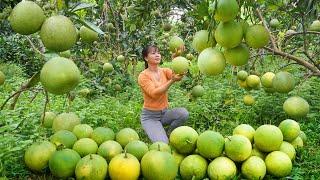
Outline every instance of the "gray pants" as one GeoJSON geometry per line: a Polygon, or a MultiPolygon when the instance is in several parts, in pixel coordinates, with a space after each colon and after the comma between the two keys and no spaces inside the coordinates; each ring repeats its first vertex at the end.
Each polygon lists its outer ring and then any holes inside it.
{"type": "Polygon", "coordinates": [[[184,124],[184,123],[188,118],[189,114],[187,110],[184,108],[174,108],[172,109],[166,109],[159,111],[155,111],[144,109],[142,110],[141,119],[141,123],[144,130],[148,136],[151,141],[154,142],[161,141],[167,143],[169,142],[167,134],[171,134],[171,131],[180,126],[184,124]],[[167,132],[166,134],[166,132],[163,126],[165,126],[167,125],[169,126],[167,132]]]}

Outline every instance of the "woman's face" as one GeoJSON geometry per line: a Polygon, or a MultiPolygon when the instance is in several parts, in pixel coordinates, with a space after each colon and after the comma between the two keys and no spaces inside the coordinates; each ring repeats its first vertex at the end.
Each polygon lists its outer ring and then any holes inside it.
{"type": "Polygon", "coordinates": [[[161,60],[161,55],[158,49],[154,47],[151,47],[148,52],[147,58],[146,56],[145,59],[148,63],[149,64],[159,64],[161,60]]]}

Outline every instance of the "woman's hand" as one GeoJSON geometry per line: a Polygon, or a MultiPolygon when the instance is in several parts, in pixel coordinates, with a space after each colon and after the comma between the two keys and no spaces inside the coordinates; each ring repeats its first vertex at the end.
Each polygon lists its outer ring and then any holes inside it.
{"type": "Polygon", "coordinates": [[[185,74],[173,74],[171,79],[173,82],[180,81],[183,77],[185,74]]]}

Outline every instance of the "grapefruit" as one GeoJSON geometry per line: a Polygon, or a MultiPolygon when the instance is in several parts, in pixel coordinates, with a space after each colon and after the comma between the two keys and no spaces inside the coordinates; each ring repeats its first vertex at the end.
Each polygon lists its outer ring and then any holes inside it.
{"type": "Polygon", "coordinates": [[[112,180],[136,180],[139,178],[140,172],[140,165],[139,161],[134,155],[127,153],[117,154],[114,158],[113,157],[109,164],[109,175],[112,180]]]}
{"type": "Polygon", "coordinates": [[[92,127],[87,124],[79,124],[75,126],[73,130],[73,132],[77,137],[79,139],[83,138],[87,138],[91,137],[91,135],[93,131],[92,127]]]}
{"type": "Polygon", "coordinates": [[[224,147],[225,142],[223,136],[218,132],[207,130],[199,135],[197,142],[197,149],[199,154],[204,157],[208,159],[212,159],[217,157],[221,155],[223,153],[224,147]]]}
{"type": "Polygon", "coordinates": [[[239,6],[236,0],[218,0],[217,3],[217,5],[214,17],[216,20],[224,22],[232,20],[236,17],[239,11],[239,6]]]}
{"type": "Polygon", "coordinates": [[[172,69],[175,72],[173,73],[179,74],[183,74],[187,72],[189,67],[189,61],[185,58],[181,56],[177,56],[179,57],[175,57],[172,61],[172,65],[171,63],[172,69]]]}
{"type": "Polygon", "coordinates": [[[214,39],[214,37],[209,38],[209,32],[206,30],[201,30],[197,32],[196,32],[193,38],[192,45],[192,46],[196,51],[200,53],[203,50],[210,47],[214,46],[216,43],[214,39]]]}
{"type": "Polygon", "coordinates": [[[283,135],[283,139],[286,141],[290,142],[292,141],[299,136],[300,131],[300,127],[298,123],[296,121],[289,119],[285,119],[287,120],[283,120],[279,125],[279,127],[283,135]]]}
{"type": "Polygon", "coordinates": [[[106,141],[110,140],[114,140],[115,138],[115,134],[112,129],[103,127],[98,127],[94,129],[91,135],[91,139],[92,139],[99,145],[106,141]]]}
{"type": "Polygon", "coordinates": [[[204,95],[205,91],[205,90],[201,85],[197,85],[193,87],[191,93],[192,96],[195,97],[200,97],[204,95]]]}
{"type": "Polygon", "coordinates": [[[79,154],[75,151],[71,149],[62,149],[64,150],[57,151],[50,157],[49,162],[49,167],[51,172],[55,177],[62,178],[66,178],[70,177],[74,175],[76,166],[78,162],[79,162],[81,158],[79,154]]]}
{"type": "Polygon", "coordinates": [[[296,153],[294,146],[288,142],[284,141],[283,142],[280,147],[280,150],[278,151],[281,151],[287,154],[288,156],[291,160],[292,162],[295,157],[296,153]]]}
{"type": "Polygon", "coordinates": [[[54,118],[55,120],[56,114],[53,112],[45,112],[44,116],[44,120],[43,117],[43,115],[41,115],[41,121],[43,118],[43,126],[47,128],[51,128],[53,123],[54,118]]]}
{"type": "Polygon", "coordinates": [[[225,68],[226,62],[224,56],[219,50],[211,48],[207,48],[200,53],[198,57],[198,65],[200,72],[206,75],[217,75],[222,73],[225,68]]]}
{"type": "Polygon", "coordinates": [[[260,151],[264,152],[268,152],[275,151],[279,150],[281,145],[283,141],[283,136],[281,130],[277,127],[273,125],[269,125],[265,124],[267,125],[263,125],[256,129],[256,131],[254,135],[254,141],[256,146],[260,151]]]}
{"type": "Polygon", "coordinates": [[[121,129],[116,135],[116,140],[123,148],[130,142],[134,140],[139,140],[139,136],[136,131],[130,128],[123,128],[125,129],[121,129]]]}
{"type": "Polygon", "coordinates": [[[207,172],[210,179],[232,179],[236,176],[237,170],[237,168],[234,162],[228,158],[226,157],[218,157],[214,159],[208,166],[207,172]]]}
{"type": "Polygon", "coordinates": [[[253,26],[249,26],[246,32],[245,36],[245,40],[248,46],[254,48],[261,48],[267,45],[270,39],[269,34],[265,27],[261,25],[251,25],[253,26]]]}
{"type": "Polygon", "coordinates": [[[184,46],[184,42],[181,38],[177,36],[174,36],[170,38],[170,40],[168,44],[169,46],[169,50],[172,52],[176,52],[180,47],[184,46]]]}
{"type": "Polygon", "coordinates": [[[224,56],[227,62],[234,66],[241,66],[247,64],[247,63],[249,59],[249,50],[247,46],[245,44],[241,43],[241,44],[235,47],[230,49],[226,49],[224,52],[224,56]]]}
{"type": "Polygon", "coordinates": [[[227,138],[226,142],[225,143],[225,150],[224,150],[227,156],[232,160],[236,162],[240,162],[245,160],[250,157],[252,149],[252,146],[250,140],[244,136],[240,135],[234,135],[232,136],[227,138]]]}
{"type": "Polygon", "coordinates": [[[270,174],[274,176],[279,178],[288,176],[291,172],[292,168],[292,163],[290,159],[286,153],[279,151],[274,151],[267,155],[265,162],[268,174],[270,174]]]}
{"type": "Polygon", "coordinates": [[[287,93],[293,90],[295,85],[295,81],[293,75],[288,72],[282,71],[277,73],[276,74],[272,81],[272,85],[274,89],[278,92],[283,93],[287,93]]]}
{"type": "Polygon", "coordinates": [[[38,31],[46,18],[43,11],[40,6],[35,3],[36,2],[28,1],[22,1],[16,5],[11,12],[9,20],[11,26],[14,31],[18,33],[23,35],[27,35],[32,34],[38,31]]]}
{"type": "Polygon", "coordinates": [[[184,154],[188,154],[193,152],[196,147],[197,137],[198,139],[198,133],[192,128],[188,126],[182,126],[178,127],[171,132],[169,140],[170,140],[170,143],[179,153],[184,154]]]}
{"type": "Polygon", "coordinates": [[[71,112],[69,113],[62,113],[57,116],[54,120],[53,122],[52,129],[56,132],[60,130],[67,130],[72,132],[74,127],[79,124],[81,123],[79,118],[75,113],[71,112]]]}
{"type": "Polygon", "coordinates": [[[258,87],[260,84],[260,78],[256,75],[250,75],[246,78],[246,82],[249,87],[254,88],[258,87]]]}
{"type": "Polygon", "coordinates": [[[140,161],[142,158],[148,151],[149,150],[147,145],[143,142],[138,140],[135,140],[130,142],[125,146],[124,150],[128,153],[132,154],[133,155],[140,161]]]}
{"type": "Polygon", "coordinates": [[[81,179],[86,180],[84,179],[93,180],[103,180],[106,178],[108,169],[108,165],[105,159],[102,157],[98,155],[94,154],[89,154],[81,159],[77,164],[75,170],[75,174],[77,179],[81,179]]]}
{"type": "Polygon", "coordinates": [[[40,77],[40,81],[44,88],[49,92],[56,95],[59,95],[67,93],[74,89],[79,83],[80,81],[80,72],[78,68],[75,63],[71,60],[61,57],[54,57],[45,63],[41,70],[40,77]]]}
{"type": "Polygon", "coordinates": [[[81,26],[80,31],[80,37],[82,41],[87,43],[91,43],[98,40],[98,33],[84,26],[81,26]]]}
{"type": "Polygon", "coordinates": [[[77,34],[76,29],[72,21],[68,18],[62,15],[58,15],[54,16],[49,17],[51,18],[46,19],[42,26],[41,27],[40,36],[43,43],[46,48],[50,50],[59,52],[68,50],[69,49],[76,43],[77,38],[77,34]]]}
{"type": "Polygon", "coordinates": [[[242,163],[241,167],[241,171],[242,175],[248,179],[263,179],[266,173],[266,166],[264,161],[259,157],[255,156],[251,156],[251,157],[246,160],[246,161],[242,163]]]}
{"type": "Polygon", "coordinates": [[[273,79],[275,75],[274,73],[270,72],[266,72],[261,78],[261,84],[266,88],[270,88],[274,87],[272,85],[273,79]]]}
{"type": "Polygon", "coordinates": [[[245,81],[248,76],[248,73],[246,71],[242,70],[237,73],[237,78],[242,81],[245,81]]]}
{"type": "Polygon", "coordinates": [[[208,164],[206,160],[202,156],[198,155],[190,155],[185,158],[182,161],[180,165],[180,172],[182,179],[186,179],[189,180],[194,179],[200,179],[198,180],[204,179],[205,175],[206,177],[206,172],[208,164]]]}
{"type": "Polygon", "coordinates": [[[253,96],[248,94],[244,96],[243,99],[244,104],[248,106],[252,106],[255,102],[255,100],[253,96]]]}
{"type": "Polygon", "coordinates": [[[251,141],[249,142],[253,142],[254,132],[255,134],[255,129],[251,126],[248,124],[241,124],[237,126],[233,131],[233,135],[237,135],[236,134],[245,136],[246,137],[251,141]]]}
{"type": "Polygon", "coordinates": [[[67,130],[60,130],[58,131],[50,137],[50,142],[56,145],[57,146],[63,145],[67,148],[72,148],[74,144],[77,140],[77,137],[71,132],[67,130]]]}
{"type": "Polygon", "coordinates": [[[83,157],[89,154],[94,154],[96,153],[98,149],[98,144],[97,146],[96,142],[91,139],[87,138],[82,138],[75,142],[75,144],[73,146],[73,150],[74,150],[78,153],[79,153],[80,156],[83,157]]]}
{"type": "Polygon", "coordinates": [[[309,106],[308,102],[304,99],[298,96],[294,96],[289,98],[284,102],[283,107],[284,111],[291,117],[296,118],[306,117],[309,112],[309,106]]]}
{"type": "Polygon", "coordinates": [[[103,71],[106,73],[112,72],[114,69],[112,64],[110,63],[104,63],[103,67],[103,71]]]}
{"type": "Polygon", "coordinates": [[[122,149],[121,145],[117,142],[112,140],[109,140],[104,142],[99,146],[97,154],[98,153],[101,156],[105,158],[108,162],[115,156],[121,153],[123,149],[122,149]]]}
{"type": "Polygon", "coordinates": [[[241,24],[233,20],[226,22],[220,22],[215,31],[215,39],[218,44],[225,48],[233,48],[238,46],[241,42],[243,38],[243,32],[241,24]]]}

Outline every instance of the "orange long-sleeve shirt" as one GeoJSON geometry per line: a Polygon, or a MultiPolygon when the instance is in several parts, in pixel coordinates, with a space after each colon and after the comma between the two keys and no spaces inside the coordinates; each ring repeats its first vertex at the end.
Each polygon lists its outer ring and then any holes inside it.
{"type": "Polygon", "coordinates": [[[150,110],[163,110],[163,109],[168,107],[169,105],[167,92],[164,93],[159,95],[156,95],[153,93],[155,89],[170,80],[173,74],[172,70],[168,68],[160,68],[160,80],[158,81],[156,80],[151,72],[147,70],[142,71],[139,75],[138,80],[138,82],[141,88],[143,94],[144,100],[144,102],[143,107],[150,110]]]}

